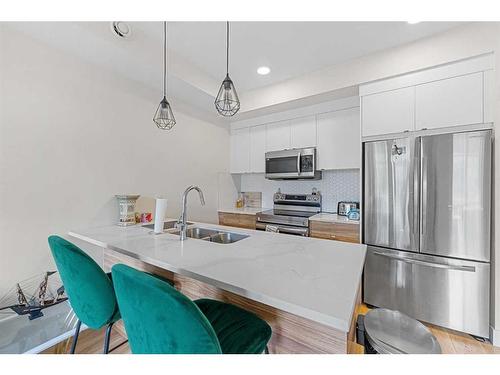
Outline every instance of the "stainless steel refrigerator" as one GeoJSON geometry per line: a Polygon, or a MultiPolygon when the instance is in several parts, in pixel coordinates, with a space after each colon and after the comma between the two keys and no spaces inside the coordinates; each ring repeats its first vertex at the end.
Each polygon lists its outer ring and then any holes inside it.
{"type": "Polygon", "coordinates": [[[490,130],[391,139],[364,143],[363,198],[363,241],[368,247],[364,276],[364,302],[370,305],[398,310],[414,318],[437,325],[483,337],[489,337],[490,268],[491,180],[492,136],[490,130]]]}

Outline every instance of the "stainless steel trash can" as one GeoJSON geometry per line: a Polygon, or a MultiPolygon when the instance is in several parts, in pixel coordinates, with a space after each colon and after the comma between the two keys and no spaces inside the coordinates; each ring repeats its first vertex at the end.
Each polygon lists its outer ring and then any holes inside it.
{"type": "Polygon", "coordinates": [[[365,341],[365,353],[392,354],[441,354],[441,348],[437,340],[427,327],[418,321],[400,312],[381,308],[371,310],[367,313],[364,319],[365,341]]]}

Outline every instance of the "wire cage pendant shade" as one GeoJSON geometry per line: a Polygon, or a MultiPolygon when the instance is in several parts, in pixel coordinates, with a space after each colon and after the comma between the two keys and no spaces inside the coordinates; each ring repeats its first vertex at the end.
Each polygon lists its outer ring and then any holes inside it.
{"type": "Polygon", "coordinates": [[[229,76],[229,22],[226,22],[226,76],[223,81],[216,97],[215,101],[215,105],[216,109],[220,115],[228,117],[235,115],[239,111],[240,107],[240,102],[233,82],[229,76]]]}
{"type": "Polygon", "coordinates": [[[159,129],[166,130],[172,129],[176,122],[171,106],[166,97],[167,83],[167,71],[166,67],[167,55],[167,24],[165,20],[163,23],[164,28],[163,63],[163,98],[159,104],[154,116],[153,121],[159,129]]]}
{"type": "Polygon", "coordinates": [[[228,74],[226,77],[223,82],[219,90],[218,94],[216,98],[215,103],[216,108],[219,113],[224,116],[232,116],[238,112],[240,108],[240,102],[236,91],[233,83],[228,74]]]}
{"type": "Polygon", "coordinates": [[[159,129],[165,130],[169,130],[177,123],[174,116],[170,105],[166,97],[163,97],[155,113],[153,120],[159,129]]]}

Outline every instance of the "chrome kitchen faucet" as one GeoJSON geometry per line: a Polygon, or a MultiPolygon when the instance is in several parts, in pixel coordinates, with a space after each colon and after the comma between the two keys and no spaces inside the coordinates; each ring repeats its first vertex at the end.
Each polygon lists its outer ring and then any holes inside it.
{"type": "Polygon", "coordinates": [[[197,190],[199,194],[200,201],[202,205],[205,205],[205,202],[202,190],[198,186],[190,185],[184,192],[182,198],[182,212],[180,217],[177,223],[177,227],[178,227],[180,231],[179,236],[181,241],[187,239],[186,231],[187,229],[186,217],[187,203],[187,197],[188,193],[192,190],[197,190]]]}

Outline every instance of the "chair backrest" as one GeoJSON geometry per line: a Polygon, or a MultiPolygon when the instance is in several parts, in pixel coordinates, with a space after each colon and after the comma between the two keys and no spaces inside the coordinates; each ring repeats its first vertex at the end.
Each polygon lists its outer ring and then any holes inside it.
{"type": "Polygon", "coordinates": [[[71,305],[77,316],[84,324],[93,329],[97,329],[109,323],[114,315],[117,311],[118,307],[112,283],[109,277],[94,260],[74,244],[58,236],[50,236],[48,240],[51,251],[71,305]]]}
{"type": "Polygon", "coordinates": [[[196,354],[221,353],[220,345],[213,328],[207,319],[194,303],[167,283],[153,276],[122,264],[118,264],[112,267],[112,276],[119,307],[129,341],[132,353],[153,354],[196,354]]]}

